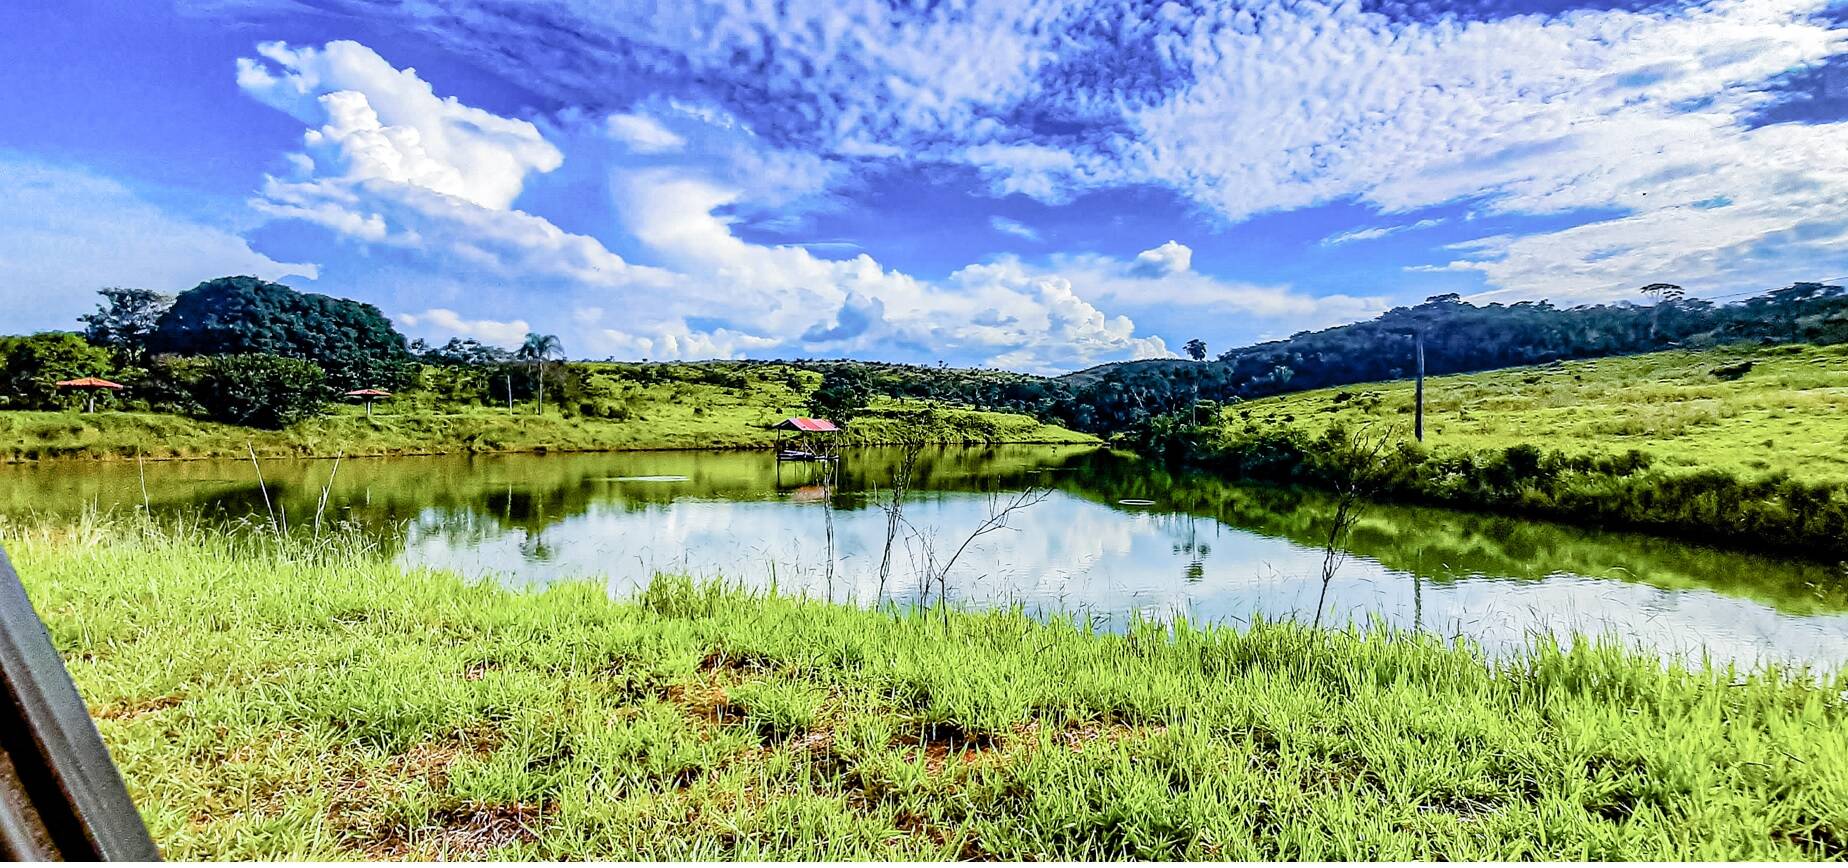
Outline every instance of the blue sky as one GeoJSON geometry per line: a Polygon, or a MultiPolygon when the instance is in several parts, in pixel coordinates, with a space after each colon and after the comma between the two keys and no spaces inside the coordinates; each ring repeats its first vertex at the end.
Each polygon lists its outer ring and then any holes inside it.
{"type": "Polygon", "coordinates": [[[1634,298],[1636,286],[1665,279],[1709,298],[1848,273],[1848,5],[1826,0],[1740,0],[1685,3],[1280,2],[706,3],[279,0],[81,3],[8,5],[0,26],[0,332],[69,327],[107,284],[180,291],[215,275],[248,273],[379,304],[410,336],[516,342],[528,329],[560,334],[572,355],[585,358],[854,357],[1060,371],[1118,359],[1172,355],[1192,336],[1218,349],[1360,318],[1443,291],[1492,302],[1547,298],[1561,305],[1634,298]]]}

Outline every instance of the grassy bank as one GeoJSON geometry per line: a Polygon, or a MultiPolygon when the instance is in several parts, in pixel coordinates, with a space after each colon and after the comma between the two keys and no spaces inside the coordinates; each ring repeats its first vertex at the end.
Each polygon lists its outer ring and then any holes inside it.
{"type": "Polygon", "coordinates": [[[1413,387],[1409,381],[1320,390],[1234,405],[1212,427],[1180,433],[1158,446],[1244,477],[1322,485],[1346,483],[1367,472],[1386,496],[1725,540],[1730,544],[1848,557],[1848,346],[1814,347],[1793,345],[1670,352],[1428,379],[1425,442],[1411,442],[1413,387]],[[1375,465],[1341,453],[1341,434],[1393,426],[1401,442],[1375,465]]]}
{"type": "MultiPolygon", "coordinates": [[[[625,419],[535,414],[523,407],[518,415],[487,408],[419,410],[404,405],[384,407],[370,418],[352,407],[275,432],[221,424],[170,414],[118,412],[0,412],[0,458],[11,461],[63,459],[148,460],[246,456],[247,444],[263,457],[385,456],[422,454],[615,451],[619,450],[763,448],[776,442],[769,425],[801,410],[797,407],[727,405],[696,394],[679,403],[656,404],[625,419]]],[[[932,443],[1089,443],[1095,439],[1021,415],[948,408],[930,410],[914,405],[876,407],[852,422],[845,444],[872,445],[896,442],[901,436],[920,436],[932,443]]]]}
{"type": "MultiPolygon", "coordinates": [[[[1651,456],[1654,468],[1669,471],[1717,470],[1748,478],[1782,471],[1813,482],[1848,482],[1848,346],[1781,345],[1772,347],[1736,346],[1696,351],[1676,351],[1430,378],[1426,382],[1426,448],[1434,454],[1489,452],[1529,443],[1571,455],[1618,455],[1634,448],[1651,456]],[[1751,368],[1734,376],[1729,371],[1748,361],[1751,368]]],[[[1408,380],[1310,391],[1234,405],[1225,415],[1231,426],[1286,425],[1313,435],[1335,424],[1353,429],[1371,422],[1397,424],[1410,437],[1414,384],[1408,380]]]]}
{"type": "Polygon", "coordinates": [[[1422,637],[1323,633],[1281,624],[1242,630],[1146,627],[1115,637],[1009,614],[896,615],[784,598],[757,598],[663,580],[637,602],[609,602],[593,583],[522,595],[394,565],[346,543],[274,553],[247,538],[82,523],[5,529],[4,537],[158,840],[171,858],[1202,858],[1235,859],[1450,858],[1812,859],[1848,856],[1848,677],[1808,686],[1771,674],[1692,673],[1609,649],[1541,647],[1530,660],[1497,664],[1422,637]]]}

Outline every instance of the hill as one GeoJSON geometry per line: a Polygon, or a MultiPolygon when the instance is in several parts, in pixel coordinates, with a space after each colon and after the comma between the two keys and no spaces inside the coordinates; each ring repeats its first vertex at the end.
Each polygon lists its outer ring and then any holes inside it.
{"type": "Polygon", "coordinates": [[[1848,346],[1736,346],[1534,366],[1427,380],[1426,441],[1412,441],[1412,384],[1402,381],[1317,390],[1236,404],[1200,427],[1174,419],[1143,431],[1142,447],[1248,479],[1364,490],[1371,495],[1678,534],[1726,546],[1784,550],[1827,559],[1848,555],[1848,346]],[[1384,433],[1385,449],[1369,448],[1384,433]]]}
{"type": "Polygon", "coordinates": [[[1800,283],[1727,304],[1679,296],[1671,286],[1650,305],[1622,303],[1560,308],[1545,302],[1475,305],[1451,295],[1434,297],[1419,305],[1396,308],[1373,319],[1230,350],[1207,364],[1165,360],[1098,366],[1069,375],[1058,382],[1072,394],[1060,404],[1060,422],[1080,430],[1108,433],[1133,428],[1165,413],[1194,413],[1199,402],[1258,398],[1326,387],[1396,379],[1414,374],[1417,336],[1421,334],[1428,374],[1464,373],[1559,361],[1629,355],[1672,349],[1710,347],[1742,342],[1831,344],[1848,341],[1848,289],[1838,285],[1800,283]]]}
{"type": "MultiPolygon", "coordinates": [[[[1698,351],[1675,351],[1429,378],[1426,382],[1426,449],[1433,454],[1480,452],[1530,444],[1572,455],[1619,455],[1634,449],[1651,457],[1654,467],[1679,471],[1718,470],[1744,477],[1781,472],[1810,481],[1848,482],[1848,344],[1825,347],[1784,345],[1772,347],[1734,346],[1698,351]]],[[[1410,434],[1414,389],[1410,380],[1312,390],[1248,402],[1225,410],[1230,427],[1288,425],[1315,437],[1332,425],[1353,429],[1368,424],[1392,424],[1410,434]]]]}

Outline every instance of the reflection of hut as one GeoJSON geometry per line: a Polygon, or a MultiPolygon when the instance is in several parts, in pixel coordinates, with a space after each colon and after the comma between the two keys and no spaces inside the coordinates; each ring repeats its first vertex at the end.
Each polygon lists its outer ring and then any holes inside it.
{"type": "Polygon", "coordinates": [[[391,392],[374,388],[368,388],[349,391],[345,393],[345,399],[357,401],[362,399],[365,403],[367,416],[372,417],[374,401],[391,397],[391,392]]]}
{"type": "Polygon", "coordinates": [[[125,388],[123,385],[95,377],[83,377],[75,379],[59,381],[54,385],[61,390],[76,390],[85,392],[87,401],[87,412],[94,413],[97,394],[104,391],[119,391],[125,388]]]}
{"type": "Polygon", "coordinates": [[[778,434],[776,446],[778,461],[807,461],[832,460],[835,442],[842,429],[830,420],[805,417],[790,417],[772,427],[778,434]]]}
{"type": "Polygon", "coordinates": [[[827,501],[829,494],[828,489],[825,485],[813,484],[799,486],[791,494],[791,498],[794,502],[805,503],[817,503],[827,501]]]}

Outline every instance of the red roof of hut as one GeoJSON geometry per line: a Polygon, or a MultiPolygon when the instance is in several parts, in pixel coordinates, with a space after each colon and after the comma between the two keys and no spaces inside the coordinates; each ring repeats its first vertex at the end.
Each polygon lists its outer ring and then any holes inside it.
{"type": "Polygon", "coordinates": [[[790,430],[820,433],[837,432],[841,429],[834,423],[829,420],[805,417],[791,417],[774,426],[772,430],[790,430]]]}
{"type": "Polygon", "coordinates": [[[125,388],[123,385],[110,381],[94,377],[83,377],[75,379],[59,381],[54,385],[59,388],[90,389],[101,389],[120,390],[125,388]]]}
{"type": "Polygon", "coordinates": [[[387,391],[372,388],[349,391],[345,393],[345,397],[354,398],[377,398],[390,397],[391,393],[387,391]]]}

